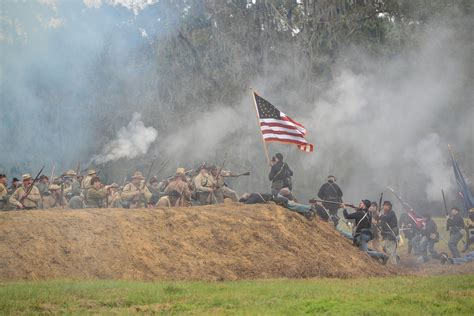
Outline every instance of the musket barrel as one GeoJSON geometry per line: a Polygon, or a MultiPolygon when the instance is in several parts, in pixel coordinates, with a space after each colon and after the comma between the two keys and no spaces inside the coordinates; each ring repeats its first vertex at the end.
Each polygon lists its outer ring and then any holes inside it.
{"type": "Polygon", "coordinates": [[[353,205],[351,204],[347,204],[340,202],[328,201],[324,200],[313,199],[309,200],[309,203],[313,204],[318,202],[323,203],[337,205],[345,205],[352,208],[357,208],[353,205]]]}

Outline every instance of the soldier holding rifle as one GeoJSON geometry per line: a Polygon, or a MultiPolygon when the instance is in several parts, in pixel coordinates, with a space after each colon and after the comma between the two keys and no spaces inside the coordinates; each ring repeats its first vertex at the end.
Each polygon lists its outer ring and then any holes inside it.
{"type": "Polygon", "coordinates": [[[145,181],[145,179],[140,171],[136,171],[132,177],[132,181],[124,187],[121,195],[122,203],[126,201],[128,208],[143,208],[147,207],[147,203],[150,201],[152,194],[146,186],[141,184],[145,181]]]}
{"type": "Polygon", "coordinates": [[[321,186],[318,192],[318,197],[323,200],[330,202],[340,202],[338,203],[324,203],[323,206],[330,211],[331,216],[337,216],[337,212],[341,204],[342,200],[343,193],[339,186],[336,183],[336,177],[332,175],[328,176],[328,181],[321,186]]]}
{"type": "Polygon", "coordinates": [[[383,213],[380,218],[379,225],[382,236],[384,243],[384,251],[388,254],[390,258],[390,262],[395,265],[398,264],[399,258],[397,254],[397,250],[399,234],[398,222],[397,217],[395,212],[392,208],[392,203],[389,201],[384,201],[382,211],[383,209],[383,213]]]}
{"type": "Polygon", "coordinates": [[[183,207],[191,205],[190,198],[191,200],[191,192],[186,177],[186,172],[184,168],[178,168],[173,179],[169,183],[165,189],[165,194],[172,199],[167,201],[173,200],[174,204],[170,205],[176,207],[183,207]],[[174,191],[178,192],[180,197],[177,197],[176,193],[170,194],[174,191]]]}
{"type": "Polygon", "coordinates": [[[199,173],[194,179],[194,186],[198,201],[199,201],[200,205],[216,204],[215,194],[213,194],[216,189],[213,178],[209,173],[208,167],[204,165],[200,167],[199,173]]]}
{"type": "MultiPolygon", "coordinates": [[[[8,203],[15,205],[19,209],[34,209],[38,208],[39,204],[41,201],[41,197],[40,193],[38,189],[34,184],[38,181],[39,175],[33,180],[30,174],[24,174],[22,177],[22,186],[16,189],[10,198],[8,203]]],[[[40,172],[41,174],[42,168],[40,172]]]]}
{"type": "Polygon", "coordinates": [[[447,226],[446,230],[450,232],[450,238],[448,244],[450,250],[454,258],[459,258],[460,256],[457,246],[459,242],[462,238],[462,232],[464,231],[465,225],[462,217],[459,213],[459,208],[453,207],[450,213],[447,217],[447,226]]]}
{"type": "Polygon", "coordinates": [[[105,206],[105,202],[107,197],[108,186],[103,186],[100,179],[98,177],[94,177],[90,179],[89,187],[85,193],[85,203],[87,207],[92,208],[102,208],[105,206]]]}
{"type": "Polygon", "coordinates": [[[56,184],[51,184],[49,187],[49,194],[43,198],[43,207],[44,209],[53,208],[63,208],[67,207],[68,203],[66,199],[62,193],[61,195],[61,186],[60,186],[56,184]]]}
{"type": "Polygon", "coordinates": [[[343,210],[343,214],[345,219],[351,219],[355,220],[355,228],[353,234],[353,239],[354,245],[358,246],[362,250],[368,253],[373,259],[381,260],[384,264],[388,261],[389,257],[383,253],[371,250],[368,249],[368,243],[372,238],[371,226],[372,224],[372,216],[368,209],[371,205],[371,201],[366,199],[360,202],[358,207],[356,208],[352,205],[349,206],[356,209],[354,213],[348,213],[345,207],[346,205],[342,204],[343,210]]]}

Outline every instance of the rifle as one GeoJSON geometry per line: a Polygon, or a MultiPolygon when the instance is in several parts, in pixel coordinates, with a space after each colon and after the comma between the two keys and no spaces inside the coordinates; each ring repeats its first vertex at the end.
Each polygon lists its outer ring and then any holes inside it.
{"type": "Polygon", "coordinates": [[[81,166],[80,160],[77,165],[76,172],[76,176],[79,176],[80,168],[80,164],[81,166]]]}
{"type": "Polygon", "coordinates": [[[158,170],[156,174],[157,175],[162,172],[164,168],[168,165],[169,161],[169,159],[168,159],[164,161],[163,162],[158,170]]]}
{"type": "MultiPolygon", "coordinates": [[[[141,189],[139,190],[141,191],[145,189],[146,187],[147,182],[148,182],[151,175],[151,172],[157,158],[155,157],[152,161],[152,162],[146,176],[145,180],[141,189]]],[[[143,197],[145,207],[147,207],[147,202],[144,194],[143,197]]]]}
{"type": "MultiPolygon", "coordinates": [[[[341,221],[346,224],[346,226],[350,229],[352,229],[352,226],[350,222],[342,218],[340,218],[336,215],[331,215],[327,209],[327,208],[324,207],[324,205],[320,205],[328,216],[328,219],[332,220],[336,228],[336,222],[337,221],[341,221]],[[337,218],[336,219],[336,221],[333,219],[337,218]]],[[[316,208],[313,209],[316,210],[316,208]]]]}
{"type": "Polygon", "coordinates": [[[387,222],[385,222],[385,223],[389,229],[395,239],[397,245],[398,247],[399,240],[398,235],[395,234],[393,230],[387,222]]]}
{"type": "Polygon", "coordinates": [[[105,204],[106,208],[109,208],[109,203],[108,199],[109,193],[109,189],[106,185],[106,189],[105,204]]]}
{"type": "Polygon", "coordinates": [[[155,158],[153,159],[146,176],[143,187],[142,188],[143,190],[145,186],[149,179],[150,178],[152,169],[157,158],[155,158]]]}
{"type": "Polygon", "coordinates": [[[218,180],[218,178],[219,178],[221,174],[226,161],[226,158],[227,154],[226,152],[224,159],[224,160],[220,168],[216,177],[216,180],[218,180]]]}
{"type": "Polygon", "coordinates": [[[21,203],[22,205],[22,203],[28,196],[31,192],[32,188],[33,190],[34,185],[38,180],[44,168],[44,164],[34,179],[24,196],[18,201],[21,203]]]}
{"type": "Polygon", "coordinates": [[[380,196],[378,208],[378,211],[381,211],[382,207],[383,193],[383,191],[380,196]]]}
{"type": "Polygon", "coordinates": [[[64,191],[64,182],[61,183],[60,198],[60,206],[62,207],[66,205],[63,205],[64,191]]]}
{"type": "Polygon", "coordinates": [[[93,164],[88,164],[90,165],[85,168],[86,169],[79,170],[81,171],[77,174],[78,176],[83,173],[87,171],[88,171],[89,167],[93,164]]]}
{"type": "Polygon", "coordinates": [[[105,166],[105,164],[102,164],[98,171],[96,173],[97,178],[98,177],[104,168],[105,166]]]}
{"type": "Polygon", "coordinates": [[[387,185],[387,189],[399,200],[402,205],[402,207],[408,211],[414,211],[414,208],[409,205],[408,203],[403,200],[401,196],[396,193],[394,189],[388,186],[387,185]]]}
{"type": "Polygon", "coordinates": [[[359,208],[351,204],[347,204],[340,202],[336,202],[323,200],[315,199],[311,199],[310,198],[309,203],[314,204],[319,202],[320,203],[324,203],[336,205],[340,205],[340,206],[344,205],[351,208],[355,209],[359,208]]]}
{"type": "MultiPolygon", "coordinates": [[[[444,191],[442,188],[441,192],[442,191],[443,200],[445,208],[446,216],[449,217],[449,212],[447,206],[446,198],[445,197],[444,191]]],[[[456,226],[457,229],[462,236],[463,232],[460,228],[456,226]]],[[[462,244],[466,245],[466,243],[465,241],[461,239],[462,244]]],[[[467,236],[469,239],[469,235],[467,230],[466,229],[467,235],[467,236]]]]}
{"type": "MultiPolygon", "coordinates": [[[[169,176],[164,179],[162,180],[167,181],[172,180],[175,176],[169,176]]],[[[191,173],[195,171],[194,169],[192,169],[185,171],[184,175],[185,174],[186,175],[191,173]]]]}
{"type": "Polygon", "coordinates": [[[236,174],[232,174],[232,173],[229,175],[222,175],[222,177],[231,177],[235,178],[243,176],[250,176],[250,172],[244,172],[246,173],[236,174]]]}
{"type": "Polygon", "coordinates": [[[54,179],[55,165],[53,165],[52,171],[50,179],[50,183],[53,183],[54,179]]]}
{"type": "Polygon", "coordinates": [[[444,204],[446,215],[447,216],[449,216],[449,212],[447,206],[446,200],[443,188],[442,191],[441,189],[444,204]]]}
{"type": "MultiPolygon", "coordinates": [[[[226,153],[222,164],[215,178],[216,182],[214,185],[214,189],[215,189],[215,185],[217,185],[218,180],[221,174],[226,161],[227,153],[226,153]]],[[[211,191],[208,197],[208,204],[211,204],[212,201],[214,196],[215,196],[214,191],[211,191]]]]}

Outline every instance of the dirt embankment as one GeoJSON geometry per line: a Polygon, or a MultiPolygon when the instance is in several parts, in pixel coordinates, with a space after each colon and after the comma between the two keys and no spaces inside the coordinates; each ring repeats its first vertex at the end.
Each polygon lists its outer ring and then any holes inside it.
{"type": "Polygon", "coordinates": [[[114,209],[63,210],[4,212],[0,214],[0,280],[67,278],[133,279],[140,280],[226,280],[285,277],[290,278],[383,276],[395,273],[393,268],[385,267],[354,247],[328,224],[317,220],[309,221],[299,215],[274,205],[244,205],[232,204],[176,209],[140,209],[136,210],[114,209]]]}

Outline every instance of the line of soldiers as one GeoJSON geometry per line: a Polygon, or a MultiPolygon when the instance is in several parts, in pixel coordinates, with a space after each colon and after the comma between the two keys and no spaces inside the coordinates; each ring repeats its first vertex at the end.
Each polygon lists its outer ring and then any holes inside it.
{"type": "Polygon", "coordinates": [[[293,172],[287,163],[283,161],[283,155],[279,152],[271,159],[270,166],[269,180],[272,181],[271,189],[271,193],[245,193],[239,201],[249,204],[260,203],[265,203],[272,201],[304,216],[310,220],[316,217],[324,221],[332,222],[338,231],[344,236],[351,239],[356,246],[384,264],[389,260],[394,264],[398,263],[399,258],[396,252],[397,247],[398,229],[398,224],[396,215],[392,208],[392,204],[388,201],[384,202],[383,214],[378,217],[377,224],[373,224],[372,213],[369,208],[374,204],[368,200],[362,200],[358,207],[350,206],[356,210],[352,213],[348,213],[345,205],[342,200],[343,193],[340,187],[336,183],[336,177],[332,175],[328,176],[328,181],[320,187],[317,195],[322,200],[310,200],[310,205],[300,204],[295,198],[292,192],[292,183],[291,179],[293,172]],[[377,251],[368,247],[368,243],[373,237],[373,231],[376,227],[380,231],[384,242],[384,252],[377,251]],[[349,234],[337,228],[340,219],[337,213],[340,208],[343,208],[344,220],[347,224],[352,224],[352,234],[349,234]]]}
{"type": "Polygon", "coordinates": [[[428,262],[430,259],[437,259],[446,262],[448,258],[448,254],[443,252],[439,253],[435,248],[435,244],[441,240],[447,244],[453,258],[461,258],[458,246],[461,241],[464,245],[463,252],[468,251],[471,245],[474,244],[474,208],[469,210],[467,222],[465,223],[458,208],[452,207],[446,218],[446,231],[449,231],[449,240],[445,240],[440,236],[437,225],[429,214],[423,214],[420,219],[413,210],[406,210],[400,217],[399,225],[402,229],[404,237],[408,242],[407,253],[418,257],[420,261],[428,262]],[[463,240],[464,235],[467,237],[463,240]]]}
{"type": "MultiPolygon", "coordinates": [[[[155,177],[145,178],[139,170],[134,173],[130,182],[120,186],[116,184],[104,185],[94,170],[89,170],[85,177],[76,174],[75,170],[70,170],[52,181],[43,175],[37,181],[28,174],[23,175],[21,184],[15,183],[7,190],[7,176],[0,174],[0,209],[69,208],[73,209],[106,207],[113,208],[182,207],[223,203],[227,200],[249,204],[274,202],[302,215],[311,220],[316,217],[324,221],[332,222],[338,231],[346,237],[352,239],[354,244],[374,258],[384,263],[398,264],[399,258],[397,252],[401,231],[408,241],[408,253],[412,252],[424,261],[429,261],[428,253],[434,258],[447,261],[447,254],[437,254],[434,245],[440,238],[436,224],[427,213],[420,219],[411,211],[402,213],[399,222],[390,201],[386,201],[381,205],[366,199],[362,200],[357,207],[343,203],[343,192],[336,182],[336,177],[331,175],[318,191],[317,196],[322,200],[311,200],[309,205],[298,203],[292,192],[292,170],[284,160],[282,154],[278,153],[271,159],[269,177],[271,184],[271,193],[245,193],[239,198],[236,192],[227,186],[224,178],[236,176],[230,172],[217,167],[203,165],[197,170],[177,169],[175,175],[160,181],[155,177]],[[337,227],[341,220],[352,230],[352,234],[346,233],[337,227]],[[338,216],[338,209],[343,209],[343,219],[338,216]],[[351,213],[347,212],[347,206],[356,210],[351,213]]],[[[453,208],[447,222],[447,228],[450,232],[449,247],[454,258],[460,257],[456,246],[461,239],[464,222],[457,209],[453,208]]],[[[469,225],[471,234],[465,249],[474,241],[474,208],[470,213],[469,225]]]]}
{"type": "MultiPolygon", "coordinates": [[[[344,221],[352,230],[352,234],[348,234],[338,229],[344,236],[353,240],[354,244],[374,258],[380,260],[385,263],[389,260],[392,264],[398,264],[399,260],[397,249],[401,240],[400,231],[408,240],[408,253],[413,249],[419,260],[425,262],[429,261],[428,253],[432,258],[447,262],[448,256],[445,252],[438,254],[434,246],[440,239],[436,224],[428,213],[421,218],[412,215],[408,216],[407,212],[402,213],[399,221],[390,201],[384,201],[380,208],[377,203],[365,199],[361,201],[358,207],[351,206],[356,212],[348,213],[342,198],[344,193],[336,183],[336,177],[332,175],[328,176],[328,181],[319,188],[318,195],[320,202],[314,200],[311,206],[299,204],[294,200],[290,191],[284,192],[291,187],[292,172],[289,166],[284,162],[281,153],[272,158],[272,167],[269,177],[272,182],[272,195],[257,193],[245,197],[250,201],[266,201],[271,200],[301,214],[310,219],[315,216],[327,221],[332,221],[337,228],[340,219],[337,213],[339,209],[343,208],[344,221]],[[274,179],[278,172],[283,173],[289,179],[279,178],[276,184],[274,179]],[[290,200],[281,204],[282,198],[290,200]]],[[[450,238],[447,243],[453,258],[459,258],[458,245],[465,231],[467,234],[464,251],[468,250],[470,245],[474,242],[474,209],[470,209],[468,223],[465,225],[458,208],[452,208],[447,220],[447,229],[450,233],[450,238]]],[[[401,201],[403,206],[407,204],[401,201]]]]}
{"type": "Polygon", "coordinates": [[[24,174],[20,185],[12,184],[11,188],[7,189],[7,178],[5,174],[0,174],[0,210],[26,209],[66,208],[77,209],[86,208],[119,207],[128,208],[163,207],[183,207],[195,205],[205,205],[223,203],[225,199],[236,202],[239,200],[237,193],[227,186],[224,178],[238,176],[215,166],[202,165],[197,171],[178,168],[174,176],[167,178],[160,182],[155,176],[147,180],[140,171],[136,171],[129,182],[120,187],[115,183],[104,185],[95,170],[88,170],[86,177],[78,176],[74,170],[70,170],[52,181],[47,176],[43,175],[34,180],[30,174],[24,174]]]}

